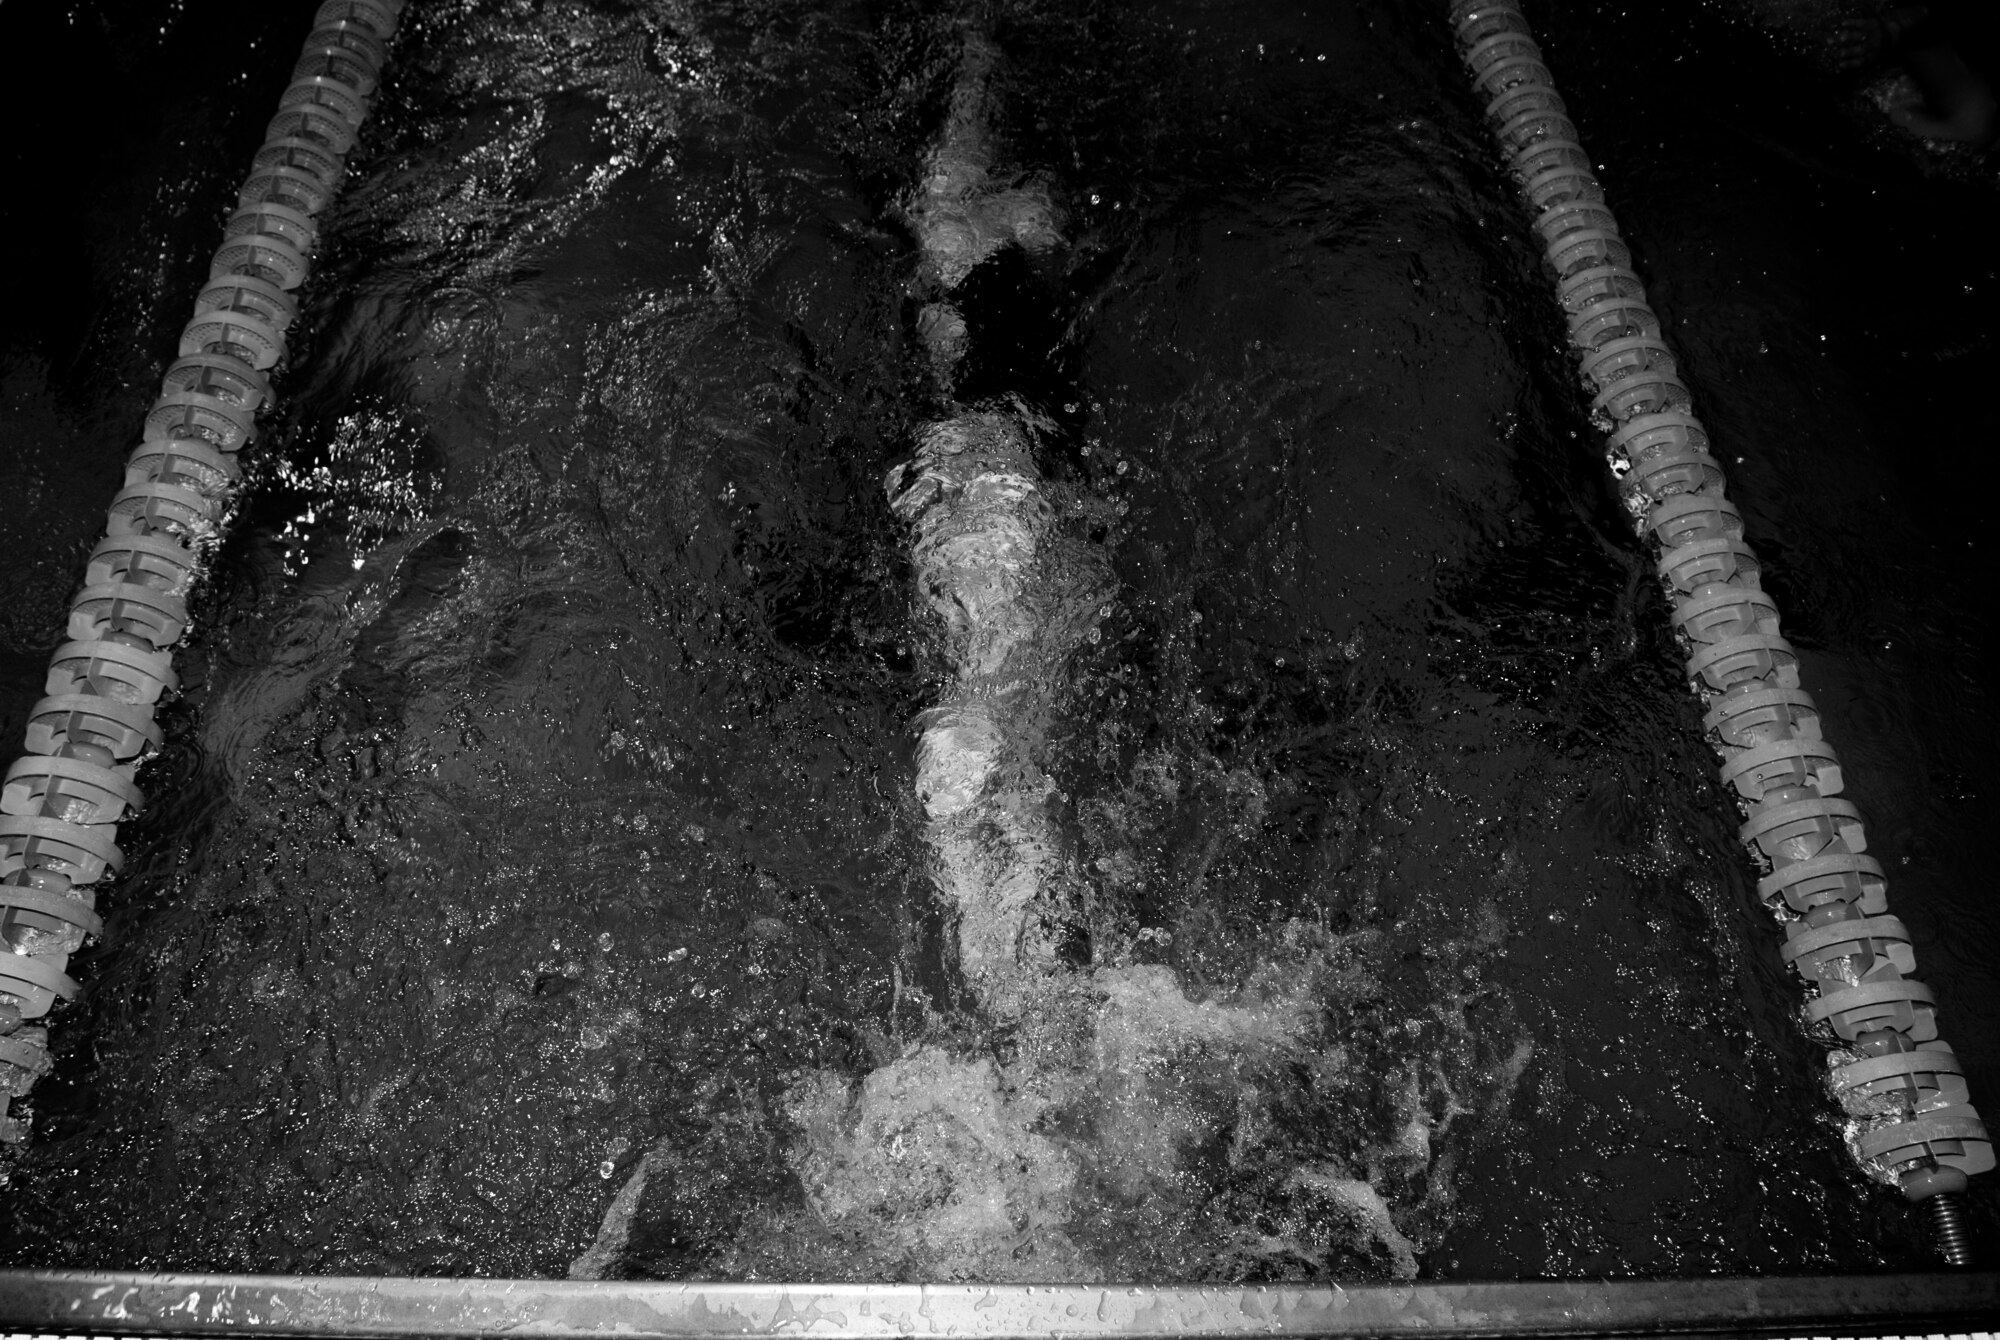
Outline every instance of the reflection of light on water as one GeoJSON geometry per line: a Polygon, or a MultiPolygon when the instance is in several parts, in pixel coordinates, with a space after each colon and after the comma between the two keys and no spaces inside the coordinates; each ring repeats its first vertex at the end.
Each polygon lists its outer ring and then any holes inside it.
{"type": "Polygon", "coordinates": [[[304,506],[284,523],[277,535],[285,575],[297,577],[309,561],[313,536],[323,527],[337,528],[348,545],[350,566],[358,571],[380,545],[427,518],[441,491],[441,482],[426,464],[425,430],[415,411],[403,405],[373,400],[338,419],[331,435],[316,450],[298,450],[275,457],[275,483],[302,496],[304,506]]]}

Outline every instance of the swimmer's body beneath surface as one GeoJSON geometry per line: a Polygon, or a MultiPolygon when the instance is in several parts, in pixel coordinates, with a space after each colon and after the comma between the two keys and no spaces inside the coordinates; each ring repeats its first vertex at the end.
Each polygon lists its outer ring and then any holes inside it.
{"type": "Polygon", "coordinates": [[[1834,59],[1843,70],[1860,70],[1885,62],[1899,63],[1915,82],[1918,96],[1893,103],[1886,110],[1893,121],[1923,138],[1964,144],[1985,152],[2000,146],[2000,92],[1996,91],[1995,65],[2000,63],[2000,31],[1992,5],[1981,0],[1943,0],[1939,3],[1890,7],[1874,17],[1846,20],[1831,41],[1834,59]]]}

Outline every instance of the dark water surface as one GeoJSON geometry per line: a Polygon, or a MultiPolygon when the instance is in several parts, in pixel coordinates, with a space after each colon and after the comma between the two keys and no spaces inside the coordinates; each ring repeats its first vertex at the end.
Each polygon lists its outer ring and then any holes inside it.
{"type": "MultiPolygon", "coordinates": [[[[1650,568],[1612,500],[1548,290],[1450,49],[1439,5],[996,4],[978,12],[1002,55],[999,123],[1017,168],[1053,184],[1070,240],[1054,257],[999,256],[972,278],[969,384],[1040,423],[1040,450],[1120,584],[1049,725],[1075,868],[1077,992],[1099,992],[1095,1031],[991,1030],[968,1008],[924,865],[908,728],[943,674],[881,486],[926,412],[904,200],[950,91],[956,29],[912,4],[413,2],[382,103],[353,158],[253,488],[214,567],[128,872],[104,897],[109,941],[77,961],[91,993],[59,1022],[28,1145],[5,1157],[0,1260],[16,1265],[534,1275],[563,1273],[637,1168],[651,1170],[613,1274],[891,1278],[1006,1273],[911,1229],[973,1188],[897,1172],[904,1147],[1066,1176],[1022,1205],[1020,1232],[1061,1235],[1074,1277],[1191,1279],[1648,1274],[1919,1267],[1926,1251],[1911,1212],[1853,1169],[1680,673],[1650,568]],[[1033,1130],[984,1132],[942,1087],[867,1168],[803,1154],[828,1089],[929,1054],[985,1057],[1008,1094],[1066,1074],[1033,1130]],[[1282,1042],[1222,1045],[1190,1021],[1289,1015],[1282,1042]],[[1169,968],[1192,1013],[1149,1013],[1136,986],[1169,968]]],[[[1533,13],[1698,396],[1879,853],[1980,1104],[2000,1104],[2000,989],[1981,835],[1995,832],[1994,602],[1979,465],[1994,440],[1996,195],[1887,141],[1804,59],[1729,8],[1589,4],[1533,13]]],[[[17,740],[68,595],[312,5],[5,7],[5,44],[89,76],[96,102],[14,106],[14,255],[0,403],[18,502],[0,522],[5,739],[17,740]]]]}

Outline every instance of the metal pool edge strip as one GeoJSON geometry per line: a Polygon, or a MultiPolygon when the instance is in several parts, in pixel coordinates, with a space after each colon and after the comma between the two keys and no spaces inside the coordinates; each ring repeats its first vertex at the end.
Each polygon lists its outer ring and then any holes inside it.
{"type": "Polygon", "coordinates": [[[0,1324],[47,1335],[550,1336],[692,1337],[789,1334],[841,1337],[948,1335],[971,1340],[1042,1336],[1180,1337],[1258,1335],[1353,1337],[1422,1333],[1435,1336],[1897,1334],[2000,1318],[2000,1274],[1985,1272],[1911,1275],[1265,1286],[927,1285],[627,1282],[41,1271],[0,1271],[0,1324]]]}

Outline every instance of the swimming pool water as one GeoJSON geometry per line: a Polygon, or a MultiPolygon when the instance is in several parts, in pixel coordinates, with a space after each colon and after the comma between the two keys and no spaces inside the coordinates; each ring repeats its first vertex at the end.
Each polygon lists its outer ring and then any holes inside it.
{"type": "MultiPolygon", "coordinates": [[[[354,159],[251,493],[215,563],[143,820],[33,1106],[34,1139],[7,1158],[0,1258],[14,1265],[489,1274],[619,1273],[714,1277],[1275,1279],[1915,1268],[1927,1258],[1913,1215],[1851,1168],[1681,676],[1647,564],[1611,499],[1555,313],[1433,5],[1002,4],[975,13],[1003,58],[994,84],[1007,164],[1061,204],[1064,245],[992,258],[966,282],[972,352],[954,391],[1036,424],[1036,462],[1115,585],[1087,645],[1049,688],[1046,747],[1068,862],[1063,971],[1022,1019],[996,1028],[969,999],[925,865],[910,726],[946,677],[881,481],[932,414],[904,206],[949,94],[958,30],[918,4],[414,3],[381,107],[354,159]]],[[[1703,409],[1931,984],[1980,1102],[1994,1077],[1993,911],[1979,902],[1994,614],[1974,471],[1992,431],[1993,189],[1884,137],[1791,41],[1736,8],[1581,5],[1534,16],[1703,409]]],[[[18,105],[13,231],[62,236],[63,266],[15,266],[1,415],[22,499],[3,527],[6,731],[33,702],[62,603],[311,7],[190,3],[163,18],[138,5],[0,12],[11,36],[116,89],[87,106],[18,105]]]]}

